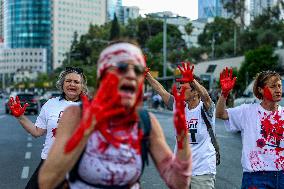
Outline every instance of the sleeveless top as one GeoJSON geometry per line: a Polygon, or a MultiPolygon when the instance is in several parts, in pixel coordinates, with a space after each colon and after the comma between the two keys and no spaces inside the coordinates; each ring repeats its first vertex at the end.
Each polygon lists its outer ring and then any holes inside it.
{"type": "MultiPolygon", "coordinates": [[[[85,188],[95,189],[101,187],[96,187],[91,185],[118,186],[133,185],[138,181],[140,176],[142,172],[142,163],[141,154],[138,154],[128,143],[122,144],[117,148],[109,144],[104,151],[100,150],[101,145],[106,141],[99,131],[95,131],[90,137],[87,142],[85,150],[81,157],[78,167],[78,174],[84,182],[77,180],[74,182],[69,182],[70,188],[74,189],[85,188]]],[[[136,123],[130,131],[132,136],[136,139],[138,135],[138,123],[136,123]]],[[[123,133],[128,131],[119,131],[114,135],[121,136],[129,135],[129,133],[123,133]]]]}

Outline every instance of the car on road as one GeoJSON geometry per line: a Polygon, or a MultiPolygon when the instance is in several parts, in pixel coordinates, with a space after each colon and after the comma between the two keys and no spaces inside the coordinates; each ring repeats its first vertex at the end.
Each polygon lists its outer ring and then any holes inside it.
{"type": "Polygon", "coordinates": [[[25,113],[31,113],[38,114],[39,110],[39,104],[37,96],[35,94],[27,92],[23,92],[15,93],[13,92],[5,102],[5,113],[8,114],[10,113],[10,109],[8,105],[8,104],[10,97],[16,98],[16,96],[18,96],[22,106],[26,103],[28,103],[29,104],[26,109],[25,113]]]}
{"type": "Polygon", "coordinates": [[[42,94],[44,95],[40,98],[39,102],[40,100],[40,106],[43,106],[49,99],[57,97],[61,95],[63,93],[59,91],[48,91],[46,92],[44,93],[46,94],[42,94]]]}

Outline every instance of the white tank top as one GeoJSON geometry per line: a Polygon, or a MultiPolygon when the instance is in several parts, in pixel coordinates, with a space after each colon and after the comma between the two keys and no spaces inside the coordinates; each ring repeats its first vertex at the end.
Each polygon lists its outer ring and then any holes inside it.
{"type": "MultiPolygon", "coordinates": [[[[142,162],[141,155],[136,152],[129,144],[121,144],[119,148],[115,148],[114,146],[110,145],[103,152],[99,150],[99,146],[101,143],[101,141],[106,141],[99,131],[95,131],[90,137],[87,142],[86,149],[79,164],[78,173],[83,180],[87,182],[93,184],[106,185],[115,185],[121,186],[131,184],[131,185],[137,182],[140,176],[142,168],[142,162]]],[[[93,189],[96,187],[91,187],[87,185],[79,180],[73,183],[69,183],[71,189],[88,188],[93,189]]],[[[132,136],[137,138],[138,134],[138,124],[135,124],[131,132],[132,136]]],[[[123,133],[120,134],[123,135],[123,133]]]]}

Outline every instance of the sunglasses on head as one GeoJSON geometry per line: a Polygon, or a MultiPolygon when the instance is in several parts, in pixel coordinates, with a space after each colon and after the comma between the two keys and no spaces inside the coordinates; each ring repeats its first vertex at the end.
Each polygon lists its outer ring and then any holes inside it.
{"type": "Polygon", "coordinates": [[[130,64],[124,62],[120,62],[115,65],[115,66],[117,69],[119,73],[124,74],[128,72],[130,68],[131,67],[132,67],[134,71],[137,76],[142,76],[140,75],[144,74],[145,69],[144,67],[140,65],[136,65],[130,64]]]}
{"type": "Polygon", "coordinates": [[[82,68],[74,67],[66,67],[65,69],[66,71],[75,72],[79,74],[82,74],[83,73],[83,69],[82,68]]]}

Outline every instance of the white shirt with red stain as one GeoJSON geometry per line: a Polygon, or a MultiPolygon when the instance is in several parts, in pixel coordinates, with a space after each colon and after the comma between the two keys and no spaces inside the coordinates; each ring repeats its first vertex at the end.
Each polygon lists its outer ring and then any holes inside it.
{"type": "Polygon", "coordinates": [[[225,126],[228,131],[241,131],[243,148],[242,151],[242,156],[241,160],[243,169],[244,172],[267,171],[273,171],[284,170],[284,140],[283,136],[284,128],[284,109],[279,104],[278,109],[279,110],[274,112],[265,110],[259,103],[252,104],[244,104],[240,106],[233,108],[226,109],[230,119],[225,121],[225,126]]]}
{"type": "MultiPolygon", "coordinates": [[[[140,176],[142,167],[142,163],[141,154],[138,154],[132,146],[127,143],[119,144],[121,145],[117,148],[109,144],[104,151],[99,149],[104,143],[106,141],[99,131],[95,131],[88,140],[85,151],[83,155],[79,165],[78,172],[81,178],[89,183],[93,184],[106,185],[117,185],[121,186],[129,184],[132,185],[137,182],[140,176]]],[[[71,189],[87,188],[94,189],[95,187],[90,186],[78,180],[72,183],[69,183],[71,189]]],[[[125,135],[131,134],[133,137],[137,137],[138,131],[138,124],[135,124],[134,129],[125,135]]],[[[139,185],[135,185],[130,189],[139,188],[139,185]]],[[[124,131],[121,131],[120,136],[124,136],[124,131]]]]}
{"type": "Polygon", "coordinates": [[[59,97],[54,98],[50,99],[42,106],[39,116],[37,118],[35,125],[40,128],[45,129],[46,129],[46,136],[44,146],[41,153],[41,157],[42,159],[46,159],[49,151],[53,143],[55,138],[56,130],[59,121],[63,114],[64,110],[68,107],[72,105],[77,105],[80,103],[78,102],[68,101],[59,97]]]}

